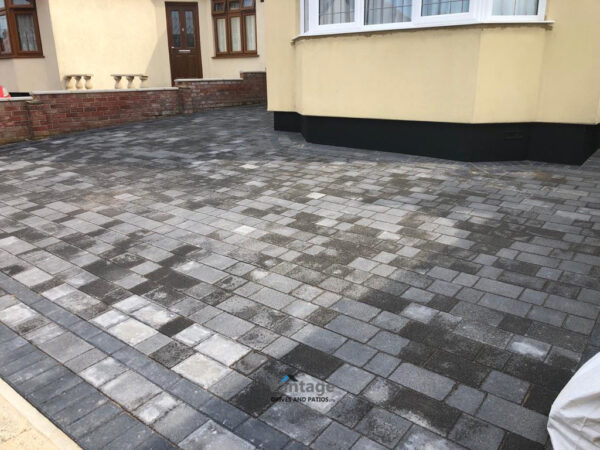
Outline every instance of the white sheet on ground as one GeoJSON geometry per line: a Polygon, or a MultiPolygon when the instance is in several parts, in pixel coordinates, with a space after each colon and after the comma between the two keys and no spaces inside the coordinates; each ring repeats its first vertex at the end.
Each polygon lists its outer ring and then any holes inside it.
{"type": "Polygon", "coordinates": [[[548,425],[548,430],[555,450],[600,450],[600,352],[580,368],[558,396],[551,409],[548,425]]]}

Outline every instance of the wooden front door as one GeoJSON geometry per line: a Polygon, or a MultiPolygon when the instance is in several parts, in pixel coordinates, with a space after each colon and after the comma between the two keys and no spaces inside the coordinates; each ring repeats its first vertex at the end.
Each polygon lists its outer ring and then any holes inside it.
{"type": "Polygon", "coordinates": [[[170,57],[170,64],[172,81],[179,78],[202,78],[202,68],[199,32],[198,8],[197,3],[166,3],[167,25],[168,40],[170,57]]]}

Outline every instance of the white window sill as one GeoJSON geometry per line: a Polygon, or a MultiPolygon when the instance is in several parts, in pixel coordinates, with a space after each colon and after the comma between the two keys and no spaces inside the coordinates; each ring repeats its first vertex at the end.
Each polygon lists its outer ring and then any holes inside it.
{"type": "Polygon", "coordinates": [[[295,37],[292,41],[304,38],[326,36],[349,34],[358,34],[378,32],[409,30],[451,27],[491,25],[531,25],[552,26],[555,22],[552,20],[540,20],[537,18],[532,19],[524,18],[524,19],[512,17],[509,19],[503,17],[498,19],[494,18],[482,21],[473,19],[434,21],[421,23],[408,22],[388,24],[356,26],[350,24],[337,27],[332,27],[328,25],[326,29],[304,33],[295,37]]]}

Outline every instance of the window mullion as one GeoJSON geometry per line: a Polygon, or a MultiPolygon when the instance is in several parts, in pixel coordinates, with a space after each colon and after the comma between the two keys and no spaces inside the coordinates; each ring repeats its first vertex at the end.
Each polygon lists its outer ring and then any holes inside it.
{"type": "Polygon", "coordinates": [[[366,0],[355,0],[355,25],[359,27],[359,28],[363,28],[365,23],[364,21],[365,1],[366,0]]]}
{"type": "Polygon", "coordinates": [[[319,6],[319,0],[310,0],[309,5],[309,31],[316,31],[317,28],[319,24],[318,16],[319,6]]]}
{"type": "Polygon", "coordinates": [[[412,7],[412,15],[411,22],[415,23],[419,23],[421,18],[422,4],[422,0],[413,0],[412,7]]]}

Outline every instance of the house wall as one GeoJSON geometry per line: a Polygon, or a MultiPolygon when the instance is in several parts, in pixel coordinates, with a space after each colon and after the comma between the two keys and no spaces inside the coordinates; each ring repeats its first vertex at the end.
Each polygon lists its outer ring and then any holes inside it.
{"type": "Polygon", "coordinates": [[[37,86],[43,86],[39,89],[57,89],[61,88],[52,24],[50,20],[49,4],[48,2],[53,0],[38,0],[37,6],[40,34],[44,56],[43,58],[26,58],[0,59],[0,84],[12,92],[27,92],[33,89],[37,89],[37,86]]]}
{"type": "Polygon", "coordinates": [[[599,0],[548,0],[547,19],[556,21],[555,25],[530,24],[485,25],[393,31],[365,34],[310,37],[295,39],[299,32],[299,0],[279,0],[267,2],[267,21],[282,25],[269,27],[267,31],[267,57],[269,109],[275,111],[293,111],[305,116],[343,117],[462,123],[551,122],[582,124],[598,124],[600,93],[600,29],[597,25],[600,9],[599,0]]]}
{"type": "MultiPolygon", "coordinates": [[[[38,59],[22,59],[0,60],[0,80],[12,91],[54,90],[64,88],[63,77],[68,74],[81,73],[93,74],[92,82],[95,89],[112,89],[115,83],[110,75],[114,73],[143,73],[149,75],[148,87],[170,87],[171,82],[166,23],[165,0],[38,0],[38,12],[45,58],[38,59]]],[[[210,8],[210,0],[196,0],[188,3],[198,3],[203,73],[203,78],[239,78],[240,71],[264,71],[265,46],[264,41],[264,3],[257,1],[257,41],[258,57],[215,58],[213,24],[210,8]]]]}

